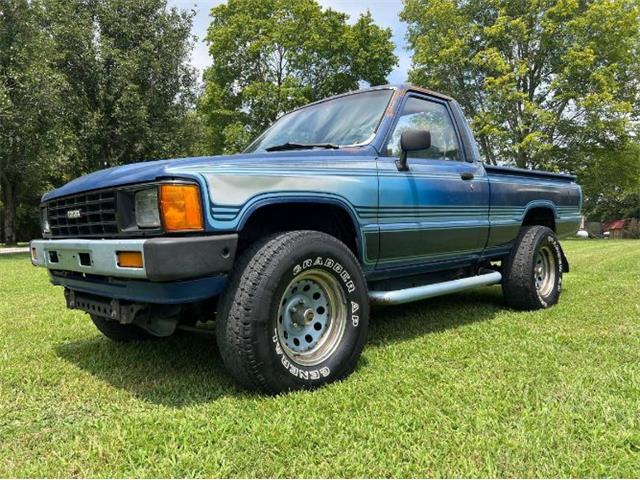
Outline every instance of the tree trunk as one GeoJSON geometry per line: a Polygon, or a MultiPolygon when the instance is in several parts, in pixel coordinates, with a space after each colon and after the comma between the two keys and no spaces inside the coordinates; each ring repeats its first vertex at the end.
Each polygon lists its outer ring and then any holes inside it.
{"type": "Polygon", "coordinates": [[[5,243],[8,245],[13,245],[17,243],[16,228],[17,198],[17,193],[15,188],[7,178],[2,178],[2,200],[4,207],[4,221],[3,230],[5,243]]]}
{"type": "Polygon", "coordinates": [[[516,166],[519,168],[523,168],[525,169],[530,167],[529,155],[526,151],[522,149],[518,149],[516,156],[516,166]]]}
{"type": "Polygon", "coordinates": [[[494,157],[486,137],[483,136],[478,137],[478,142],[480,146],[480,149],[483,155],[486,162],[490,165],[498,165],[494,157]]]}

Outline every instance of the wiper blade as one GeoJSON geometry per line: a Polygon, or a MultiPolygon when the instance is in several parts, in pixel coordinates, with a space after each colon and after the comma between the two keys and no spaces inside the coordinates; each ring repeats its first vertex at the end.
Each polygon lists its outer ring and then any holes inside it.
{"type": "Polygon", "coordinates": [[[272,146],[265,149],[267,152],[280,151],[290,150],[307,149],[317,148],[334,149],[339,149],[339,146],[334,144],[328,143],[311,143],[307,144],[286,142],[284,144],[272,146]]]}

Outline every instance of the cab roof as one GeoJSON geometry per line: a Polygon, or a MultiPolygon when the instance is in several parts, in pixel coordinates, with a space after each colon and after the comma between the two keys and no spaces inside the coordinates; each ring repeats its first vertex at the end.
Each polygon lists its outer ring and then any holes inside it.
{"type": "MultiPolygon", "coordinates": [[[[389,88],[394,89],[403,94],[412,91],[422,93],[449,101],[455,100],[453,98],[445,94],[439,92],[415,85],[411,83],[403,83],[399,84],[394,84],[386,85],[379,88],[389,88]]],[[[372,88],[378,88],[377,86],[372,88]]]]}

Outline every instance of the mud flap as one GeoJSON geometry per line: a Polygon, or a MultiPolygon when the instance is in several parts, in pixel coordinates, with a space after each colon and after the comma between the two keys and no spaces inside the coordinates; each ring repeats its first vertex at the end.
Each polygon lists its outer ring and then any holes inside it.
{"type": "Polygon", "coordinates": [[[568,260],[563,250],[561,245],[560,244],[560,249],[562,260],[562,272],[567,274],[570,270],[570,268],[568,260]]]}

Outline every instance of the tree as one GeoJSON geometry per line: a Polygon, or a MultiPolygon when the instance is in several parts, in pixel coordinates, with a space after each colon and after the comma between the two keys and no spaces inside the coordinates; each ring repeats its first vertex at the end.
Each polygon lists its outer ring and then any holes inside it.
{"type": "Polygon", "coordinates": [[[584,213],[590,218],[605,221],[630,218],[640,219],[640,143],[629,143],[619,150],[599,149],[589,152],[585,152],[587,156],[585,160],[576,166],[576,172],[580,177],[585,199],[585,206],[584,213]]]}
{"type": "Polygon", "coordinates": [[[484,158],[491,163],[502,162],[513,163],[520,167],[573,168],[582,160],[585,151],[604,148],[619,149],[628,142],[631,122],[637,118],[640,87],[640,5],[637,0],[407,0],[400,18],[408,23],[408,41],[414,52],[410,81],[442,90],[456,97],[470,117],[484,158]],[[566,163],[557,163],[556,158],[562,158],[566,163]]]}
{"type": "Polygon", "coordinates": [[[212,21],[208,31],[207,40],[213,63],[204,74],[205,90],[199,109],[205,120],[210,149],[214,152],[236,151],[284,112],[311,101],[358,88],[359,83],[381,84],[397,62],[393,49],[390,30],[380,28],[374,24],[370,13],[363,14],[352,26],[348,24],[346,15],[330,9],[323,10],[315,0],[267,0],[260,2],[249,0],[230,0],[211,10],[212,21]]]}
{"type": "Polygon", "coordinates": [[[51,37],[41,27],[45,12],[42,2],[35,0],[0,0],[0,193],[4,210],[2,231],[5,242],[11,244],[16,242],[16,220],[20,198],[39,190],[41,181],[54,167],[65,148],[65,127],[59,120],[63,111],[63,92],[66,80],[55,68],[54,63],[57,53],[51,37]]]}
{"type": "Polygon", "coordinates": [[[16,214],[25,219],[37,219],[40,193],[80,175],[100,168],[149,159],[177,156],[192,152],[201,132],[199,118],[194,114],[196,77],[188,60],[194,40],[190,32],[193,13],[167,7],[167,0],[0,0],[0,193],[4,210],[3,234],[7,242],[16,242],[16,214]]]}
{"type": "Polygon", "coordinates": [[[52,31],[60,52],[58,68],[66,77],[70,85],[68,115],[77,144],[72,176],[103,167],[180,154],[189,148],[180,132],[189,111],[195,103],[195,72],[188,62],[193,43],[191,29],[193,13],[167,7],[167,0],[47,0],[52,31]]]}

